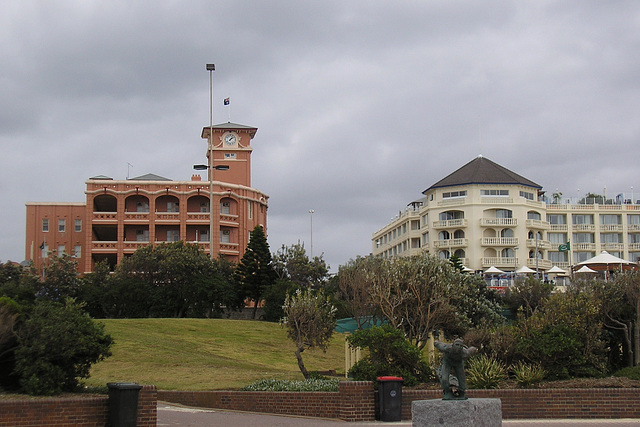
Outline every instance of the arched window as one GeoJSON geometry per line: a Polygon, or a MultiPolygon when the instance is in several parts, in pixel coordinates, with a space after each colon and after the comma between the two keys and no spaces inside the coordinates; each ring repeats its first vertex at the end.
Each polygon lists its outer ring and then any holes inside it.
{"type": "Polygon", "coordinates": [[[450,234],[448,231],[444,230],[440,232],[439,231],[438,239],[441,240],[449,240],[450,238],[450,234]]]}
{"type": "Polygon", "coordinates": [[[501,231],[501,237],[506,238],[514,237],[514,234],[513,229],[507,228],[502,230],[501,231]]]}
{"type": "Polygon", "coordinates": [[[461,239],[465,237],[465,235],[464,230],[456,230],[454,233],[454,238],[457,239],[461,239]]]}
{"type": "Polygon", "coordinates": [[[501,256],[504,258],[513,258],[515,255],[514,250],[511,248],[506,248],[501,251],[501,256]]]}
{"type": "Polygon", "coordinates": [[[439,252],[439,258],[445,260],[449,259],[450,257],[450,253],[448,250],[444,250],[439,252]]]}

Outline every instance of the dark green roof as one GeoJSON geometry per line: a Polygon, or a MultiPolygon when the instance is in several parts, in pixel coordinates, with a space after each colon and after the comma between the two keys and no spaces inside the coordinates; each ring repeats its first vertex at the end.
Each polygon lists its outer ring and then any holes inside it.
{"type": "Polygon", "coordinates": [[[482,156],[479,156],[422,192],[425,194],[432,189],[473,184],[494,184],[521,185],[541,189],[541,186],[482,156]]]}

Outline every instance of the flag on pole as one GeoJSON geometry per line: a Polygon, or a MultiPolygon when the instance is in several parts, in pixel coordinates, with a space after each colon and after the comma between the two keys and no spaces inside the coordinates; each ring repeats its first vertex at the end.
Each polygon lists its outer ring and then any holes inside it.
{"type": "Polygon", "coordinates": [[[225,98],[224,101],[224,105],[229,105],[230,103],[230,98],[225,98]]]}
{"type": "Polygon", "coordinates": [[[562,252],[566,252],[570,250],[570,242],[565,243],[567,244],[562,244],[558,246],[558,251],[562,252]]]}

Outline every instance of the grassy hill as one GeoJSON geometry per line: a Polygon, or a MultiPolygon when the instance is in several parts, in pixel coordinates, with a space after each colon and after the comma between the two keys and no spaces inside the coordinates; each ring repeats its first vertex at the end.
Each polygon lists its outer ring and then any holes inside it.
{"type": "MultiPolygon", "coordinates": [[[[286,330],[276,323],[219,319],[109,319],[99,321],[105,324],[105,329],[114,339],[111,357],[95,365],[92,369],[90,378],[84,382],[88,385],[104,385],[109,382],[125,381],[156,385],[160,389],[199,390],[222,389],[236,389],[263,378],[288,379],[304,379],[297,366],[294,343],[286,337],[286,330]]],[[[307,369],[324,371],[331,370],[344,374],[344,337],[335,333],[326,354],[319,350],[308,350],[302,353],[307,369]]]]}

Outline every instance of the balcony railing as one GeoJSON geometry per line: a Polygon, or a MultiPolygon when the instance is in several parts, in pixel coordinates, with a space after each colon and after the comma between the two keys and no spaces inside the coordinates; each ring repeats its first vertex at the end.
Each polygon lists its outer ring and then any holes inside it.
{"type": "Polygon", "coordinates": [[[526,227],[529,228],[542,229],[546,230],[550,229],[550,226],[549,222],[540,220],[531,219],[527,219],[526,222],[526,227]]]}
{"type": "Polygon", "coordinates": [[[208,221],[210,220],[210,216],[208,212],[188,212],[187,215],[187,221],[208,221]]]}
{"type": "Polygon", "coordinates": [[[449,220],[437,221],[433,222],[433,228],[438,229],[448,228],[452,228],[467,227],[468,223],[468,219],[452,219],[454,220],[449,220]]]}
{"type": "Polygon", "coordinates": [[[434,246],[439,249],[448,248],[463,247],[467,247],[468,245],[468,239],[464,238],[459,238],[455,239],[450,239],[440,240],[434,241],[434,246]]]}
{"type": "Polygon", "coordinates": [[[148,221],[149,219],[149,212],[125,212],[125,221],[148,221]]]}
{"type": "Polygon", "coordinates": [[[579,251],[595,251],[596,247],[596,243],[572,243],[573,247],[574,250],[579,251]]]}
{"type": "Polygon", "coordinates": [[[527,247],[534,248],[537,246],[540,249],[551,249],[552,245],[550,241],[546,240],[527,239],[526,243],[527,247]]]}
{"type": "Polygon", "coordinates": [[[510,268],[512,271],[517,264],[517,258],[513,257],[482,257],[481,260],[483,268],[487,268],[493,266],[499,268],[510,268]]]}
{"type": "Polygon", "coordinates": [[[151,243],[148,241],[125,241],[124,244],[124,251],[127,252],[134,252],[138,249],[148,246],[151,243]]]}
{"type": "Polygon", "coordinates": [[[546,270],[552,267],[552,263],[550,260],[542,259],[537,259],[537,264],[535,258],[528,258],[527,261],[527,267],[531,268],[535,270],[537,265],[537,267],[542,273],[542,270],[546,270]]]}
{"type": "Polygon", "coordinates": [[[618,232],[622,232],[623,230],[623,225],[621,224],[604,224],[600,225],[600,231],[603,232],[607,231],[618,232]]]}
{"type": "Polygon", "coordinates": [[[483,237],[481,240],[481,246],[518,246],[518,238],[512,237],[483,237]]]}
{"type": "Polygon", "coordinates": [[[601,250],[610,251],[623,251],[624,249],[624,244],[622,243],[601,243],[601,250]]]}
{"type": "Polygon", "coordinates": [[[156,221],[179,221],[179,213],[177,212],[156,212],[156,221]]]}
{"type": "Polygon", "coordinates": [[[628,227],[628,231],[640,231],[640,224],[628,224],[627,229],[628,227]]]}
{"type": "Polygon", "coordinates": [[[113,221],[117,220],[117,213],[115,212],[93,212],[93,221],[113,221]]]}
{"type": "Polygon", "coordinates": [[[92,241],[92,248],[91,246],[92,251],[115,251],[117,246],[117,241],[92,241]]]}
{"type": "Polygon", "coordinates": [[[517,218],[480,218],[480,226],[500,226],[515,227],[518,223],[517,218]]]}
{"type": "Polygon", "coordinates": [[[568,225],[566,224],[550,224],[550,231],[554,231],[554,232],[558,231],[560,232],[564,231],[564,232],[568,231],[568,225]]]}
{"type": "Polygon", "coordinates": [[[573,230],[576,231],[595,231],[595,225],[593,224],[573,224],[573,230]]]}

